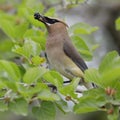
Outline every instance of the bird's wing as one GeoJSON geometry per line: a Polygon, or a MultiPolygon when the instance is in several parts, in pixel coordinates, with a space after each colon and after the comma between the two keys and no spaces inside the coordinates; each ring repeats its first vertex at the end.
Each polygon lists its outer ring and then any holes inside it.
{"type": "Polygon", "coordinates": [[[88,68],[84,61],[80,56],[80,55],[77,51],[73,45],[71,41],[66,40],[64,43],[63,48],[64,51],[67,56],[71,59],[72,59],[72,60],[84,73],[84,69],[85,70],[88,68]]]}

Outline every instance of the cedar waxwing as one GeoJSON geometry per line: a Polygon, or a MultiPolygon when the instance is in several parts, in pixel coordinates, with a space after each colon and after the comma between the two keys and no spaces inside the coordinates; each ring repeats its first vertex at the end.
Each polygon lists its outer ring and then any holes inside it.
{"type": "Polygon", "coordinates": [[[84,61],[80,56],[80,55],[72,43],[68,34],[67,29],[67,24],[62,21],[58,20],[59,19],[54,19],[44,16],[40,15],[39,13],[35,13],[34,16],[34,18],[44,23],[48,31],[48,36],[46,44],[46,52],[48,60],[53,69],[54,69],[60,73],[64,76],[71,80],[75,77],[80,77],[81,79],[80,83],[82,83],[86,88],[90,88],[93,86],[89,83],[85,83],[83,78],[84,76],[84,70],[86,70],[88,68],[84,61]]]}

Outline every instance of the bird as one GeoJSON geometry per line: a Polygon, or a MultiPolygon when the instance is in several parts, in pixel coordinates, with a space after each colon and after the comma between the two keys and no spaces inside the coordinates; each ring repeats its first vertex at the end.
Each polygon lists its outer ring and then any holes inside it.
{"type": "Polygon", "coordinates": [[[47,58],[49,62],[51,67],[67,78],[71,81],[73,78],[78,77],[80,78],[80,83],[81,83],[88,89],[92,87],[91,83],[86,83],[84,80],[84,71],[88,68],[86,64],[73,44],[67,30],[68,26],[66,23],[61,20],[54,18],[49,17],[42,15],[39,13],[34,13],[34,18],[41,22],[46,26],[48,33],[48,35],[46,43],[46,48],[45,53],[46,51],[47,58]]]}

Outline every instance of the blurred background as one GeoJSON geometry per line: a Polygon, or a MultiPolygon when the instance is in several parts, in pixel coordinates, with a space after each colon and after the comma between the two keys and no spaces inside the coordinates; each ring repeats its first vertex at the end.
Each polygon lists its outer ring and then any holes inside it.
{"type": "MultiPolygon", "coordinates": [[[[72,0],[34,0],[34,1],[35,4],[39,6],[39,4],[43,4],[44,8],[45,7],[44,11],[46,11],[51,8],[54,8],[56,13],[56,17],[63,20],[70,26],[76,23],[80,22],[84,22],[89,24],[93,26],[98,26],[100,30],[98,30],[91,35],[90,35],[85,39],[88,45],[89,46],[94,44],[98,44],[99,46],[94,52],[92,61],[88,62],[87,63],[88,66],[93,68],[98,67],[101,60],[106,53],[113,50],[117,50],[120,54],[120,31],[117,31],[115,27],[115,21],[120,15],[120,0],[87,0],[79,5],[79,0],[75,1],[77,5],[73,7],[72,4],[74,4],[72,0]]],[[[12,44],[4,32],[0,29],[0,58],[3,59],[7,59],[15,55],[14,54],[10,52],[12,47],[12,44]],[[5,47],[7,44],[7,50],[6,47],[5,47]]],[[[3,11],[9,14],[16,14],[18,6],[24,2],[24,0],[0,0],[0,11],[3,11]]],[[[1,112],[0,114],[0,118],[3,120],[36,120],[30,116],[24,117],[16,115],[10,112],[4,112],[6,113],[1,112]]],[[[80,116],[79,115],[75,115],[72,113],[65,115],[58,110],[56,120],[67,120],[86,120],[86,118],[84,118],[84,115],[80,116]]],[[[98,113],[102,115],[98,120],[106,120],[106,117],[102,118],[103,115],[104,117],[103,113],[98,113]]],[[[26,7],[32,7],[28,5],[30,4],[26,5],[26,7]]],[[[38,11],[34,11],[39,13],[39,8],[38,11]]],[[[31,2],[32,0],[28,0],[31,2]]],[[[96,112],[96,116],[98,115],[96,112]]]]}

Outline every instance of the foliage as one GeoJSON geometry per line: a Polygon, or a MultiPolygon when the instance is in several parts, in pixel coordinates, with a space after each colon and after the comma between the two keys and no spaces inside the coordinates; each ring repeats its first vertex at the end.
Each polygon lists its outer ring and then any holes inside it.
{"type": "MultiPolygon", "coordinates": [[[[46,29],[44,25],[38,21],[34,20],[33,16],[36,11],[44,14],[50,16],[55,16],[55,9],[51,8],[47,10],[43,4],[39,2],[39,4],[33,0],[25,0],[20,4],[16,4],[15,13],[7,13],[2,10],[0,12],[0,27],[3,34],[5,35],[1,37],[0,46],[0,83],[0,112],[11,111],[19,115],[26,116],[32,112],[33,116],[40,120],[54,120],[56,112],[56,107],[60,109],[64,114],[71,111],[78,114],[86,113],[96,111],[104,111],[108,116],[108,120],[116,120],[119,115],[119,108],[120,94],[119,96],[120,88],[120,73],[119,75],[120,67],[120,58],[117,52],[114,51],[107,54],[102,61],[98,69],[94,69],[94,68],[86,70],[85,74],[85,78],[86,82],[91,82],[97,85],[97,87],[93,89],[88,90],[83,93],[82,97],[78,97],[78,94],[75,92],[79,82],[79,78],[75,78],[69,85],[63,85],[64,78],[57,72],[52,70],[48,70],[46,66],[46,61],[44,57],[39,55],[45,50],[46,29]],[[67,103],[71,100],[74,104],[72,108],[70,108],[67,103]],[[50,89],[49,85],[52,85],[54,89],[52,90],[50,89]],[[57,86],[57,92],[54,90],[57,86]],[[34,101],[36,104],[34,105],[34,101]]],[[[98,29],[97,27],[93,27],[85,23],[78,23],[70,27],[70,31],[72,41],[75,45],[82,56],[87,60],[91,60],[93,52],[91,48],[86,44],[85,39],[82,38],[82,35],[90,35],[98,29]]],[[[119,18],[116,24],[119,30],[119,18]]],[[[96,48],[97,47],[93,45],[92,48],[96,48]]]]}
{"type": "Polygon", "coordinates": [[[97,88],[96,89],[92,89],[83,93],[83,97],[79,98],[79,104],[75,105],[74,109],[76,113],[82,113],[96,111],[104,111],[108,113],[108,119],[111,120],[117,120],[119,116],[119,103],[120,97],[118,93],[120,92],[120,73],[119,75],[120,67],[120,57],[116,51],[115,51],[108,53],[104,58],[101,63],[98,69],[90,69],[86,70],[85,75],[85,80],[88,82],[92,82],[96,84],[97,86],[97,88]],[[89,98],[89,102],[88,100],[89,98]]]}
{"type": "Polygon", "coordinates": [[[66,7],[69,9],[79,5],[80,3],[84,3],[88,0],[66,0],[67,4],[66,7]]]}
{"type": "Polygon", "coordinates": [[[116,21],[116,29],[119,30],[120,30],[120,16],[116,21]]]}

